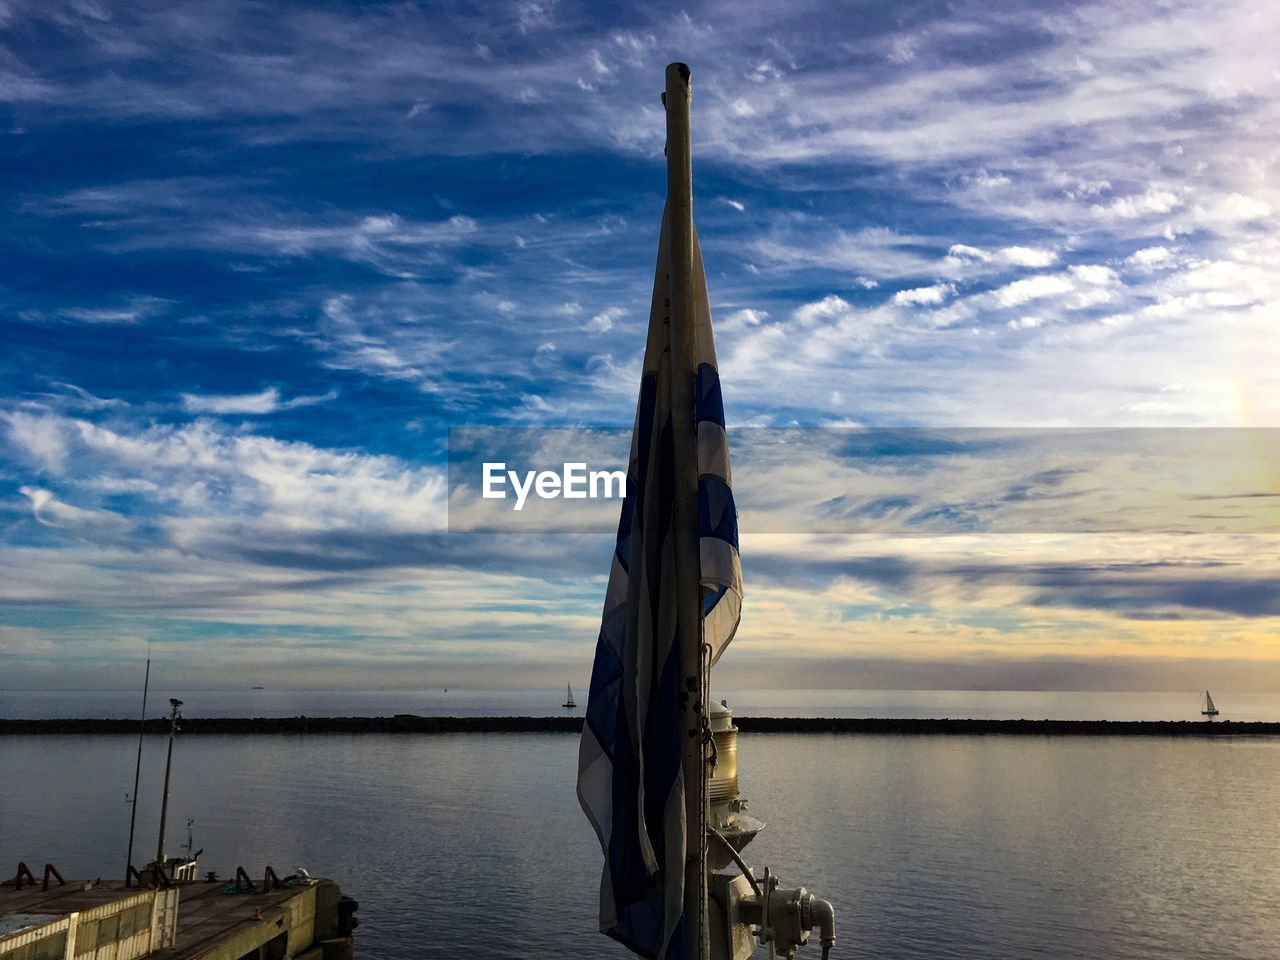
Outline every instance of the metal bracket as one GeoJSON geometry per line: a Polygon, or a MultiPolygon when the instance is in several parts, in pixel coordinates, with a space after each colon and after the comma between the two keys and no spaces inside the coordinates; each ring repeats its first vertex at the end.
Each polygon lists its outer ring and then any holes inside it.
{"type": "Polygon", "coordinates": [[[50,889],[50,881],[51,877],[57,880],[59,886],[66,885],[66,881],[52,863],[46,863],[44,870],[43,877],[42,889],[46,891],[50,889]]]}
{"type": "Polygon", "coordinates": [[[15,889],[19,890],[23,889],[24,879],[32,885],[36,884],[36,879],[28,867],[25,862],[19,862],[16,875],[13,880],[15,885],[15,889]]]}

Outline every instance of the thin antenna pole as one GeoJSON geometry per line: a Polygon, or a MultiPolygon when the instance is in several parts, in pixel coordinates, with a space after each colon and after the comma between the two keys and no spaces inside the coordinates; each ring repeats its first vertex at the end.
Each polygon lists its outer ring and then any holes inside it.
{"type": "Polygon", "coordinates": [[[698,475],[694,400],[697,358],[693,317],[692,182],[690,118],[690,69],[679,61],[666,67],[666,92],[668,197],[671,379],[674,450],[673,520],[676,581],[676,618],[682,681],[682,769],[686,798],[686,854],[684,904],[686,931],[686,956],[691,960],[706,960],[710,956],[707,922],[707,766],[703,734],[706,727],[704,691],[705,679],[700,601],[700,570],[698,524],[698,475]]]}
{"type": "Polygon", "coordinates": [[[157,866],[165,862],[164,847],[171,767],[175,735],[178,729],[179,711],[182,701],[170,697],[172,712],[164,781],[164,787],[159,825],[159,832],[156,859],[157,866]]]}
{"type": "Polygon", "coordinates": [[[124,882],[126,887],[131,885],[130,869],[132,865],[132,853],[134,843],[143,741],[145,733],[146,709],[149,685],[150,658],[150,644],[148,644],[148,653],[144,678],[144,685],[135,771],[135,779],[132,797],[130,826],[125,876],[124,882]]]}

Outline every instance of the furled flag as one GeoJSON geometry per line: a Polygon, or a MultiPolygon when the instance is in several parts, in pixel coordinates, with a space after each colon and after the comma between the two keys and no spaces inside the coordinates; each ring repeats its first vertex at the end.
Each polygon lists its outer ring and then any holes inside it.
{"type": "MultiPolygon", "coordinates": [[[[600,894],[600,929],[642,956],[672,960],[685,958],[684,869],[686,850],[686,809],[681,765],[680,660],[676,639],[675,562],[673,523],[673,441],[695,442],[688,433],[681,439],[671,417],[668,219],[664,213],[640,391],[633,433],[627,482],[598,639],[579,758],[578,796],[598,835],[605,858],[600,894]]],[[[704,270],[695,232],[693,239],[693,284],[696,363],[695,412],[699,481],[698,512],[703,635],[714,663],[731,640],[739,622],[742,593],[736,514],[730,486],[729,457],[704,270]]]]}

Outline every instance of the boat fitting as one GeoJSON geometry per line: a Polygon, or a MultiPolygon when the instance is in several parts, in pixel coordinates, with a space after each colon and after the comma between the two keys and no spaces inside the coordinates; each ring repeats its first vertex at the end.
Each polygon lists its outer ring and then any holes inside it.
{"type": "Polygon", "coordinates": [[[829,960],[830,950],[836,944],[834,913],[834,906],[826,899],[812,898],[810,903],[811,927],[816,926],[819,931],[822,950],[822,960],[829,960]]]}

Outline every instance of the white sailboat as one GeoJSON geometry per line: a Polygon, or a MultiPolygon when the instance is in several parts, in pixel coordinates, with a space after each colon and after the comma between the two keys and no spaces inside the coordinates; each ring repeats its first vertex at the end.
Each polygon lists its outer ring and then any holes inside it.
{"type": "Polygon", "coordinates": [[[567,697],[566,702],[561,705],[565,708],[576,708],[576,703],[575,703],[572,691],[571,684],[567,684],[567,697]]]}
{"type": "Polygon", "coordinates": [[[1220,715],[1208,690],[1204,692],[1204,701],[1203,708],[1201,712],[1203,716],[1211,718],[1220,715]]]}

